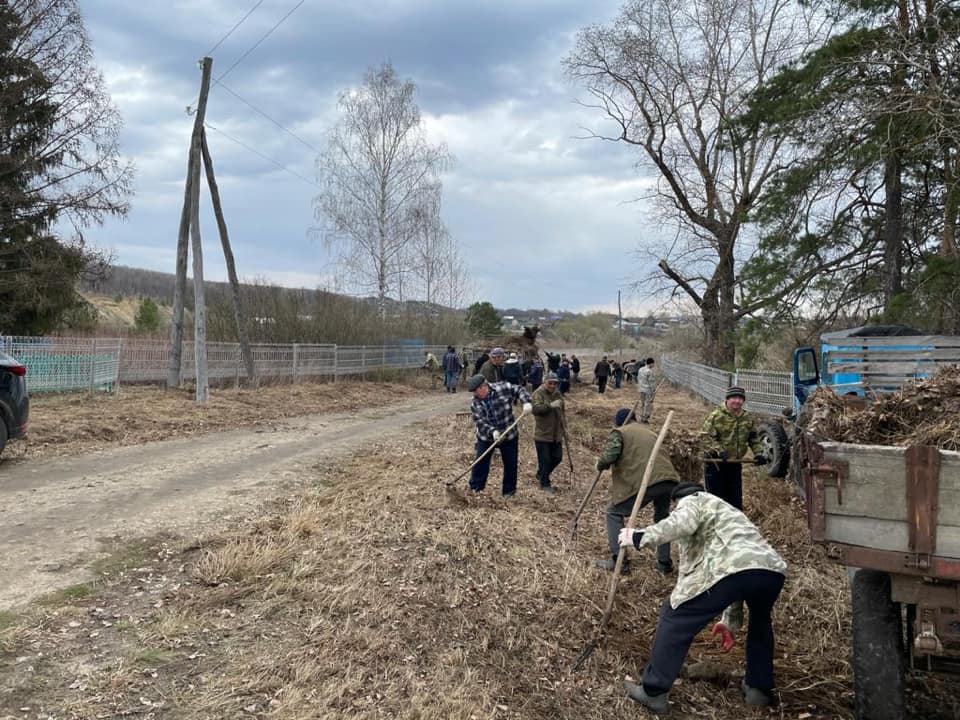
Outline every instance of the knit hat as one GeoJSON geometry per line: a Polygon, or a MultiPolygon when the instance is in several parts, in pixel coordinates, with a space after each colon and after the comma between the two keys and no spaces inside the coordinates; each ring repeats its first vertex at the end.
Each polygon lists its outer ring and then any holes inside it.
{"type": "Polygon", "coordinates": [[[700,484],[695,482],[680,482],[671,492],[670,498],[675,501],[693,494],[704,491],[704,487],[700,484]]]}
{"type": "Polygon", "coordinates": [[[503,356],[506,354],[504,349],[500,347],[496,347],[491,350],[490,356],[503,356]]]}
{"type": "Polygon", "coordinates": [[[630,419],[635,419],[631,409],[627,408],[621,408],[615,413],[614,423],[615,427],[622,427],[630,419]]]}
{"type": "Polygon", "coordinates": [[[556,373],[551,371],[547,373],[544,377],[544,382],[559,381],[559,377],[556,373]]]}
{"type": "Polygon", "coordinates": [[[727,389],[725,395],[725,399],[728,399],[732,397],[739,397],[745,400],[746,396],[745,390],[741,387],[737,386],[732,386],[727,389]]]}
{"type": "Polygon", "coordinates": [[[467,389],[472,392],[474,391],[486,382],[486,378],[481,374],[475,374],[468,379],[467,385],[467,389]]]}

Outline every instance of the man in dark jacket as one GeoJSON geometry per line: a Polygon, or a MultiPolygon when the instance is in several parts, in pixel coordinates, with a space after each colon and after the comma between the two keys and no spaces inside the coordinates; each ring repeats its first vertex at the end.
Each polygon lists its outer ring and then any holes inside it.
{"type": "Polygon", "coordinates": [[[557,375],[549,372],[544,378],[544,384],[532,395],[532,410],[535,420],[535,442],[538,464],[537,478],[541,489],[547,494],[554,495],[555,491],[550,482],[550,474],[562,461],[563,456],[562,451],[563,431],[565,419],[564,414],[564,401],[558,388],[559,382],[557,375]]]}
{"type": "MultiPolygon", "coordinates": [[[[609,435],[603,452],[597,461],[596,468],[600,471],[610,467],[612,473],[611,502],[606,511],[606,526],[610,558],[597,561],[596,565],[602,569],[613,570],[619,553],[618,535],[632,512],[647,464],[658,436],[647,428],[635,422],[636,418],[628,408],[621,408],[615,415],[614,428],[609,435]]],[[[681,480],[666,453],[662,449],[654,461],[653,475],[644,495],[641,507],[653,502],[654,521],[658,522],[669,515],[670,493],[681,480]]],[[[657,550],[657,566],[659,571],[665,575],[673,570],[669,542],[659,546],[657,550]]],[[[626,559],[622,571],[628,571],[626,559]]]]}
{"type": "Polygon", "coordinates": [[[528,379],[532,390],[535,391],[539,388],[543,381],[544,373],[544,369],[541,361],[539,357],[535,357],[529,372],[528,379]]]}
{"type": "Polygon", "coordinates": [[[488,352],[485,348],[480,355],[474,363],[473,374],[478,374],[481,372],[481,368],[489,361],[490,357],[488,352]]]}
{"type": "Polygon", "coordinates": [[[606,355],[604,355],[600,361],[596,365],[594,371],[594,376],[597,382],[599,394],[604,394],[607,382],[611,372],[611,368],[606,355]]]}
{"type": "Polygon", "coordinates": [[[552,372],[556,372],[559,368],[561,359],[560,354],[552,354],[548,351],[546,352],[547,358],[547,366],[548,370],[552,372]]]}
{"type": "Polygon", "coordinates": [[[453,346],[448,346],[447,351],[443,359],[443,366],[445,377],[445,386],[448,393],[456,392],[457,382],[461,367],[460,359],[453,346]]]}
{"type": "Polygon", "coordinates": [[[575,384],[580,382],[579,374],[581,370],[581,365],[580,361],[575,354],[571,354],[570,361],[570,367],[572,374],[572,380],[575,384]]]}

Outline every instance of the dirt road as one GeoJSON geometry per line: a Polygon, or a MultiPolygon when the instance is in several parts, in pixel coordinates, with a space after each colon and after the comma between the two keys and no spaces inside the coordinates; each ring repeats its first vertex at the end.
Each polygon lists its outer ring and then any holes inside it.
{"type": "Polygon", "coordinates": [[[355,413],[314,415],[280,421],[270,426],[146,444],[48,460],[18,459],[0,464],[0,543],[4,560],[0,569],[0,608],[14,607],[45,593],[92,579],[89,563],[106,552],[113,542],[165,532],[184,533],[212,530],[232,516],[251,509],[280,490],[292,488],[313,475],[310,469],[431,417],[465,409],[469,396],[465,394],[420,397],[399,404],[355,413]]]}

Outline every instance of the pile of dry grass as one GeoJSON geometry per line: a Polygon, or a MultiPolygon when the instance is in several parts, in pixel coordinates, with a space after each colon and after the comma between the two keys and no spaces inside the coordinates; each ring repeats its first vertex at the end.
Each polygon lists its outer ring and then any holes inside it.
{"type": "MultiPolygon", "coordinates": [[[[523,422],[518,496],[506,502],[499,495],[499,463],[495,460],[487,491],[465,503],[450,503],[442,487],[472,460],[472,427],[467,417],[437,418],[400,440],[386,441],[315,478],[324,488],[282,501],[259,518],[152,565],[150,578],[163,577],[167,584],[156,590],[141,576],[124,578],[85,606],[76,631],[61,618],[44,623],[46,640],[16,648],[23,657],[43,650],[45,669],[26,679],[50,716],[89,719],[140,713],[188,719],[235,717],[445,720],[497,719],[634,720],[642,711],[622,694],[621,679],[638,676],[649,653],[660,605],[676,580],[657,575],[652,554],[634,555],[634,573],[621,582],[607,638],[576,675],[569,673],[573,659],[594,633],[605,602],[610,575],[592,568],[593,559],[607,555],[603,524],[606,487],[601,485],[581,520],[577,543],[566,542],[566,526],[592,472],[593,449],[580,445],[580,435],[602,417],[597,436],[605,436],[620,398],[589,395],[572,397],[575,475],[560,467],[553,478],[561,494],[551,498],[537,491],[530,422],[523,422]],[[88,619],[105,616],[127,618],[126,631],[97,624],[95,641],[88,619]],[[78,681],[76,667],[96,667],[78,681]]],[[[802,513],[785,484],[753,479],[746,484],[747,512],[790,562],[790,576],[775,613],[777,669],[781,703],[777,718],[852,717],[846,643],[850,631],[844,574],[808,541],[802,513]]],[[[720,685],[682,679],[670,694],[675,715],[721,720],[747,717],[736,681],[743,664],[743,638],[731,654],[721,654],[705,633],[694,642],[688,662],[711,662],[719,668],[720,685]]],[[[662,394],[653,427],[671,404],[689,409],[677,428],[696,426],[704,409],[669,391],[662,394]]],[[[25,677],[25,664],[3,663],[25,677]]]]}
{"type": "Polygon", "coordinates": [[[829,387],[817,388],[806,404],[801,422],[808,431],[823,439],[852,443],[896,446],[931,445],[947,450],[960,450],[960,367],[943,368],[931,378],[910,382],[897,392],[874,398],[866,404],[857,400],[839,396],[829,387]]]}

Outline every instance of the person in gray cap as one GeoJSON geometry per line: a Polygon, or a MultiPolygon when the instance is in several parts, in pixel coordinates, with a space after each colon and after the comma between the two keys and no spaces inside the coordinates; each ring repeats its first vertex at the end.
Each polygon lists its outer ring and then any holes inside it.
{"type": "Polygon", "coordinates": [[[535,445],[538,463],[537,477],[541,490],[550,495],[556,492],[550,481],[551,472],[562,462],[562,451],[563,431],[565,420],[563,397],[558,388],[559,382],[557,374],[549,372],[545,375],[543,384],[532,394],[532,410],[535,420],[535,445]]]}
{"type": "Polygon", "coordinates": [[[705,458],[705,486],[707,491],[723,499],[738,509],[743,510],[742,477],[742,464],[727,461],[742,459],[750,449],[756,465],[767,465],[768,459],[763,454],[763,449],[755,417],[743,408],[745,400],[745,389],[735,386],[726,389],[724,405],[711,411],[704,421],[701,431],[701,441],[705,458]]]}
{"type": "MultiPolygon", "coordinates": [[[[532,412],[531,396],[524,388],[505,382],[488,383],[483,375],[477,374],[469,379],[467,389],[474,394],[469,408],[476,428],[476,458],[481,458],[494,445],[498,445],[503,465],[503,482],[502,495],[509,498],[515,494],[517,482],[519,434],[514,424],[513,405],[518,401],[523,403],[522,409],[524,414],[532,412]]],[[[492,452],[472,466],[469,488],[475,492],[482,491],[486,486],[492,452]]]]}
{"type": "Polygon", "coordinates": [[[483,365],[480,369],[480,374],[490,383],[496,383],[501,382],[505,379],[503,373],[503,368],[506,358],[506,354],[504,349],[500,347],[496,347],[491,350],[489,359],[483,365]]]}

